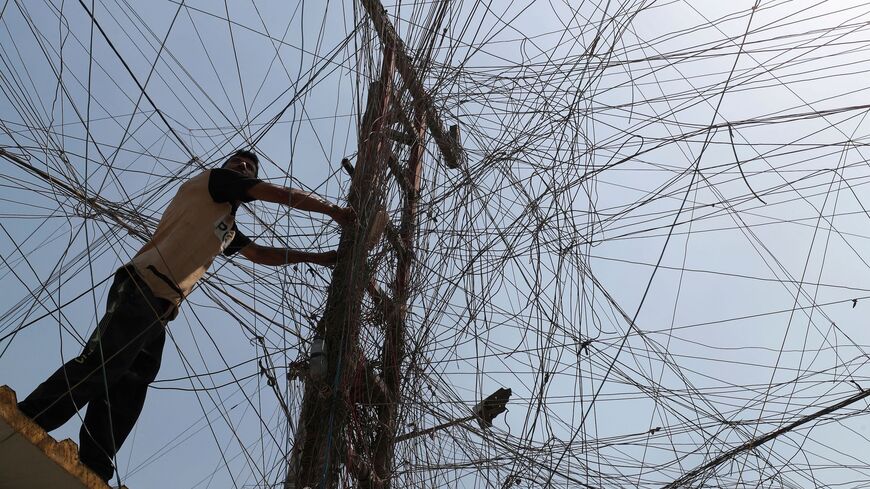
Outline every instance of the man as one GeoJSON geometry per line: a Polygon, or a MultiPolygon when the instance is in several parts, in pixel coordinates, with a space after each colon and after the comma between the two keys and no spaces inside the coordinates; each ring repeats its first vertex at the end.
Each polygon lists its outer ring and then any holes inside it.
{"type": "Polygon", "coordinates": [[[106,311],[81,355],[67,362],[18,405],[20,410],[49,432],[60,427],[87,403],[88,407],[80,433],[80,460],[108,482],[113,473],[112,458],[132,429],[143,407],[148,385],[154,380],[159,369],[165,337],[165,325],[177,315],[179,306],[219,253],[229,256],[238,252],[253,263],[280,265],[303,262],[330,265],[336,261],[336,252],[312,253],[289,249],[265,247],[253,243],[236,228],[235,214],[240,203],[260,200],[327,215],[344,227],[356,218],[353,210],[328,203],[311,194],[266,183],[257,179],[259,160],[254,152],[239,150],[219,168],[208,170],[183,183],[166,209],[152,238],[129,263],[117,271],[108,295],[106,311]]]}

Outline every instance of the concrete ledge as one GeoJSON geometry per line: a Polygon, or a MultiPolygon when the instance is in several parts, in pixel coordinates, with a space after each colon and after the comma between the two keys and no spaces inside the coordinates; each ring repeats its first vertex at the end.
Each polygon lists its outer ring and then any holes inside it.
{"type": "Polygon", "coordinates": [[[0,489],[109,489],[108,485],[79,461],[77,444],[68,439],[58,442],[17,409],[17,401],[15,392],[7,386],[1,386],[0,391],[0,489]]]}

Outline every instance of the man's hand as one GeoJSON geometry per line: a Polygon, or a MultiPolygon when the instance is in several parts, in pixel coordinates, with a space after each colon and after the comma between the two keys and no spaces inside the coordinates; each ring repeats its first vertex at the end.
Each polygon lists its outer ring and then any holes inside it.
{"type": "Polygon", "coordinates": [[[329,214],[332,219],[342,227],[346,227],[355,223],[357,216],[355,210],[350,207],[341,207],[337,205],[333,205],[330,214],[329,214]]]}

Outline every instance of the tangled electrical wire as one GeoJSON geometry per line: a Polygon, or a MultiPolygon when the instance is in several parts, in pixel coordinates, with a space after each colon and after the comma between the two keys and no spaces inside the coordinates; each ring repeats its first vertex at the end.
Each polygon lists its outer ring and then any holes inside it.
{"type": "MultiPolygon", "coordinates": [[[[859,487],[870,479],[870,463],[860,454],[865,442],[868,335],[862,313],[870,293],[866,199],[868,134],[866,88],[870,26],[870,3],[779,0],[701,5],[687,1],[583,2],[400,2],[384,5],[442,119],[460,125],[468,165],[449,169],[435,143],[427,138],[418,199],[399,373],[401,384],[391,480],[394,487],[859,487]],[[488,429],[471,420],[415,437],[414,432],[470,416],[474,405],[501,386],[513,389],[507,410],[488,429]]],[[[147,9],[126,0],[10,2],[0,6],[0,186],[0,278],[9,290],[0,304],[0,363],[4,384],[19,381],[9,367],[38,349],[48,351],[52,370],[89,335],[112,270],[127,261],[148,237],[180,182],[218,163],[236,147],[256,146],[264,160],[262,177],[342,200],[350,181],[341,158],[354,162],[369,84],[379,77],[383,48],[363,9],[355,5],[166,2],[147,9]]],[[[235,258],[217,261],[170,328],[169,362],[152,388],[155,398],[178,401],[186,428],[140,435],[120,475],[134,486],[193,445],[204,461],[185,486],[280,487],[286,478],[303,400],[306,363],[330,283],[330,270],[304,265],[268,269],[235,258]]],[[[304,249],[332,249],[341,231],[323,220],[255,203],[239,212],[240,227],[255,240],[304,249]]],[[[357,384],[346,384],[348,421],[335,435],[337,452],[366,459],[374,448],[380,419],[357,384]]],[[[368,294],[360,311],[359,350],[375,373],[383,375],[384,309],[368,294]]],[[[396,281],[397,251],[383,238],[365,259],[376,287],[389,292],[396,281]]],[[[383,200],[392,225],[399,226],[407,199],[397,176],[385,184],[383,200]]],[[[397,109],[412,110],[415,103],[396,74],[397,109]]],[[[399,167],[410,160],[410,145],[389,140],[399,167]]],[[[340,482],[356,486],[357,475],[343,467],[340,482]]]]}

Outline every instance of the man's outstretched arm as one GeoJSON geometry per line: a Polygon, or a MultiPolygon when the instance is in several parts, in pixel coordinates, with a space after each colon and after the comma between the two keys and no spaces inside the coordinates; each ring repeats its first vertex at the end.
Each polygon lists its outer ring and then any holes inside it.
{"type": "Polygon", "coordinates": [[[285,205],[305,211],[321,213],[329,216],[343,227],[350,224],[355,220],[355,213],[352,208],[329,203],[314,194],[280,186],[264,182],[260,182],[250,188],[247,193],[253,199],[285,205]]]}
{"type": "Polygon", "coordinates": [[[243,256],[254,263],[273,266],[278,266],[299,263],[311,263],[321,265],[331,265],[335,264],[338,254],[334,251],[319,253],[305,252],[287,248],[278,248],[262,246],[255,243],[250,243],[239,251],[243,256]]]}

